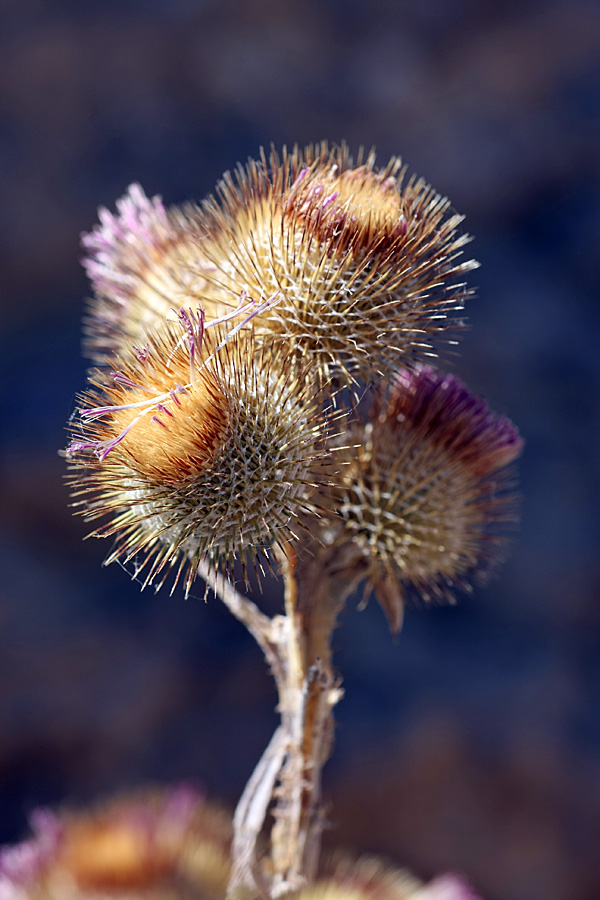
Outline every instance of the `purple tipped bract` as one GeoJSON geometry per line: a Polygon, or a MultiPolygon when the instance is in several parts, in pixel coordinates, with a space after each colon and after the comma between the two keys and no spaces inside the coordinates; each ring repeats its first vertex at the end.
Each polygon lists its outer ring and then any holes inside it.
{"type": "Polygon", "coordinates": [[[379,407],[377,418],[388,425],[392,420],[409,421],[414,429],[426,429],[430,438],[444,444],[453,454],[470,459],[477,468],[488,466],[498,468],[509,464],[519,456],[523,446],[523,441],[515,425],[506,417],[497,415],[490,410],[484,397],[474,396],[457,377],[428,366],[420,366],[410,370],[402,370],[393,376],[388,403],[384,412],[379,407]]]}
{"type": "Polygon", "coordinates": [[[231,825],[229,816],[205,801],[204,794],[187,783],[164,790],[121,797],[82,813],[64,812],[59,818],[46,811],[36,811],[31,818],[33,837],[18,845],[0,850],[0,900],[54,900],[70,898],[80,900],[106,897],[159,899],[175,897],[170,886],[177,885],[177,896],[224,896],[229,872],[231,825]]]}
{"type": "Polygon", "coordinates": [[[160,197],[148,198],[139,184],[133,184],[117,203],[115,214],[102,207],[99,211],[99,224],[90,232],[82,235],[81,243],[85,253],[83,264],[92,285],[94,296],[89,302],[89,312],[85,321],[86,349],[96,362],[106,363],[115,352],[133,344],[144,348],[147,329],[162,324],[169,318],[173,318],[184,304],[196,307],[198,293],[205,281],[198,251],[200,241],[192,226],[173,213],[166,210],[160,197]]]}

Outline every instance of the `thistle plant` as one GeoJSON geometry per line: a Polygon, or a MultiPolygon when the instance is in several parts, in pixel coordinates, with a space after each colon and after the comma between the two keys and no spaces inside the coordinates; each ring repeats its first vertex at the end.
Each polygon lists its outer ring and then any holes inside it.
{"type": "MultiPolygon", "coordinates": [[[[117,214],[100,210],[100,225],[82,239],[94,293],[86,318],[86,349],[95,362],[67,451],[75,506],[86,519],[100,520],[94,535],[115,539],[108,561],[121,560],[144,585],[182,582],[189,594],[198,575],[248,628],[262,649],[276,681],[281,722],[240,799],[233,820],[228,895],[273,898],[297,892],[308,900],[318,872],[322,828],[321,771],[333,748],[333,711],[343,692],[332,658],[331,637],[347,597],[357,589],[374,593],[395,632],[400,628],[405,603],[413,596],[424,602],[448,601],[492,572],[516,517],[513,464],[522,447],[517,430],[454,377],[432,368],[431,359],[456,343],[468,290],[463,277],[477,264],[461,256],[469,239],[447,201],[421,180],[409,177],[396,157],[379,170],[373,152],[354,161],[347,149],[320,145],[279,155],[274,151],[224,177],[215,195],[199,206],[169,209],[134,185],[117,205],[117,214]],[[268,568],[284,580],[284,609],[270,618],[236,586],[237,562],[246,588],[251,567],[260,581],[268,568]]],[[[336,888],[334,879],[318,896],[417,896],[419,890],[363,871],[336,888]]]]}

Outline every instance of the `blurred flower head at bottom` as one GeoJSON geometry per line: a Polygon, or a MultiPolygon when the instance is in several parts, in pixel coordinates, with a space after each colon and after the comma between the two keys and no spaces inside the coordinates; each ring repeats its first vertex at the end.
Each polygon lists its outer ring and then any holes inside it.
{"type": "MultiPolygon", "coordinates": [[[[69,811],[58,814],[37,810],[31,817],[33,836],[21,844],[0,850],[0,900],[225,900],[230,870],[231,819],[223,809],[207,801],[200,790],[185,784],[161,790],[156,789],[121,796],[94,809],[78,812],[69,811]]],[[[479,900],[460,877],[448,874],[425,884],[403,870],[396,870],[380,860],[368,858],[355,861],[346,857],[326,865],[322,879],[298,892],[298,900],[479,900]]]]}

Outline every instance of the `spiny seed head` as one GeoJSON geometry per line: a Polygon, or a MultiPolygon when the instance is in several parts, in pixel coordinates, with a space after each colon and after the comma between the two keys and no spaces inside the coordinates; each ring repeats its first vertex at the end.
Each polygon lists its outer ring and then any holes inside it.
{"type": "Polygon", "coordinates": [[[370,582],[395,631],[400,627],[405,597],[411,593],[427,600],[452,600],[456,589],[467,589],[473,580],[481,581],[497,561],[508,528],[516,519],[514,476],[510,466],[522,450],[522,441],[512,422],[491,412],[482,398],[474,397],[458,379],[427,366],[411,370],[401,370],[392,377],[387,393],[380,392],[367,427],[353,433],[359,445],[349,453],[349,466],[341,468],[342,491],[335,491],[337,511],[342,520],[344,537],[363,550],[363,558],[369,561],[370,582]]]}
{"type": "Polygon", "coordinates": [[[220,328],[204,332],[201,319],[182,310],[181,319],[147,335],[144,350],[124,352],[113,360],[114,372],[109,376],[98,373],[92,383],[95,389],[83,397],[80,426],[66,454],[72,459],[74,495],[85,518],[108,518],[96,535],[116,537],[116,546],[108,561],[135,559],[135,575],[159,586],[175,566],[175,583],[187,566],[186,591],[190,589],[200,562],[230,568],[236,556],[257,563],[271,546],[291,539],[299,513],[313,508],[308,494],[325,479],[329,460],[325,443],[334,417],[325,410],[306,373],[286,372],[264,345],[257,349],[251,329],[232,336],[220,328]]]}
{"type": "Polygon", "coordinates": [[[229,858],[232,828],[230,818],[219,808],[205,802],[201,794],[186,784],[160,792],[148,792],[117,798],[92,811],[55,814],[37,810],[32,817],[33,838],[23,843],[0,851],[0,897],[7,900],[62,900],[67,897],[79,900],[107,897],[131,900],[171,900],[183,896],[200,896],[215,900],[224,897],[230,870],[229,858]]]}
{"type": "Polygon", "coordinates": [[[354,163],[345,146],[330,148],[324,143],[278,156],[276,152],[237,169],[235,179],[228,173],[219,185],[216,198],[209,198],[199,210],[188,208],[185,215],[194,228],[205,233],[201,251],[207,263],[205,297],[209,317],[210,302],[235,304],[241,288],[256,300],[279,293],[281,302],[256,318],[256,332],[282,344],[296,357],[312,356],[322,377],[368,380],[394,363],[409,364],[435,354],[435,350],[461,322],[456,316],[469,292],[464,287],[464,274],[476,265],[473,261],[458,261],[468,237],[460,232],[461,217],[451,212],[449,201],[434,192],[423,180],[407,179],[399,160],[393,157],[383,169],[376,168],[374,152],[354,163]]]}

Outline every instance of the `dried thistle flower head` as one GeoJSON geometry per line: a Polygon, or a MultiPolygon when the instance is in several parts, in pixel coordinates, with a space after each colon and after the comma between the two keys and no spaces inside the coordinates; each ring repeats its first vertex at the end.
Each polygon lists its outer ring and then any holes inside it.
{"type": "Polygon", "coordinates": [[[301,889],[295,900],[480,900],[459,876],[447,875],[435,879],[427,884],[422,883],[406,870],[398,870],[376,857],[364,857],[356,861],[346,858],[340,860],[332,869],[331,873],[314,884],[301,889]]]}
{"type": "Polygon", "coordinates": [[[206,235],[201,250],[207,262],[205,298],[234,305],[241,289],[256,301],[280,293],[280,303],[257,317],[256,330],[285,345],[289,354],[314,357],[322,377],[371,378],[391,364],[409,363],[435,354],[435,346],[461,323],[456,317],[468,293],[464,286],[464,274],[476,265],[473,261],[458,261],[468,237],[458,231],[462,218],[450,211],[450,204],[421,180],[404,180],[405,171],[396,157],[382,169],[376,168],[374,152],[354,163],[345,146],[330,148],[324,143],[278,156],[276,152],[237,169],[235,181],[228,173],[218,187],[218,196],[205,202],[200,211],[187,210],[188,220],[206,235]]]}
{"type": "Polygon", "coordinates": [[[87,353],[98,363],[104,363],[110,355],[132,344],[143,342],[146,330],[164,322],[174,309],[198,305],[198,296],[206,284],[204,269],[206,265],[199,253],[200,242],[189,224],[181,222],[165,208],[160,197],[148,198],[138,184],[133,184],[117,203],[117,211],[114,215],[104,208],[99,209],[100,223],[90,233],[82,235],[82,246],[86,253],[83,264],[94,289],[94,299],[90,301],[85,325],[87,353]]]}
{"type": "Polygon", "coordinates": [[[197,791],[185,785],[163,791],[120,797],[95,810],[83,813],[68,812],[58,816],[41,810],[32,816],[33,838],[23,844],[0,851],[0,897],[4,900],[95,900],[106,897],[118,900],[179,900],[184,896],[197,896],[212,900],[224,899],[230,870],[229,855],[232,829],[230,818],[219,808],[207,803],[197,791]]]}
{"type": "Polygon", "coordinates": [[[515,478],[510,466],[522,450],[522,440],[512,422],[491,412],[483,398],[473,396],[457,378],[426,366],[400,371],[393,376],[386,392],[381,390],[368,425],[363,429],[357,448],[349,452],[349,466],[341,469],[343,488],[335,491],[337,511],[344,523],[343,534],[368,562],[369,580],[395,631],[400,627],[405,597],[412,594],[427,600],[453,600],[455,589],[468,589],[473,581],[482,581],[498,559],[508,526],[516,520],[515,478]]]}
{"type": "Polygon", "coordinates": [[[257,561],[271,546],[291,539],[298,514],[312,508],[308,493],[323,480],[329,456],[324,445],[334,417],[325,411],[309,377],[287,371],[265,347],[256,347],[252,332],[245,329],[234,336],[219,328],[204,331],[202,315],[181,310],[178,323],[166,322],[161,330],[148,335],[143,349],[133,349],[113,359],[114,371],[110,377],[98,373],[92,380],[95,390],[84,395],[77,432],[67,451],[75,472],[72,480],[81,513],[87,518],[109,517],[96,536],[116,536],[116,546],[108,561],[136,559],[135,575],[142,576],[144,585],[156,580],[159,587],[174,566],[176,582],[187,566],[186,591],[191,587],[200,561],[229,568],[236,557],[257,561]]]}
{"type": "MultiPolygon", "coordinates": [[[[44,810],[36,810],[31,817],[32,837],[19,845],[0,849],[0,900],[160,900],[183,900],[189,898],[208,900],[225,900],[231,868],[230,855],[232,828],[230,816],[219,807],[206,801],[198,791],[186,784],[159,791],[148,791],[120,796],[93,809],[80,812],[67,811],[58,815],[44,810]]],[[[314,884],[303,887],[295,896],[296,900],[480,900],[462,879],[454,875],[444,875],[424,884],[405,870],[397,869],[375,857],[365,857],[355,861],[343,856],[327,867],[327,874],[314,884]]]]}

